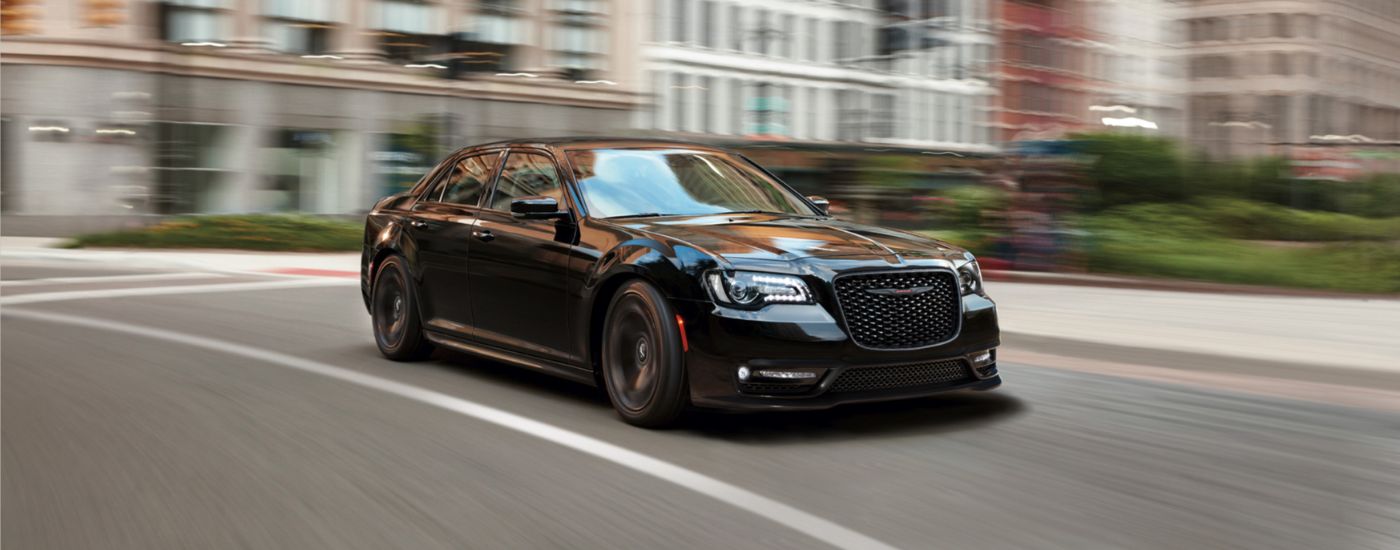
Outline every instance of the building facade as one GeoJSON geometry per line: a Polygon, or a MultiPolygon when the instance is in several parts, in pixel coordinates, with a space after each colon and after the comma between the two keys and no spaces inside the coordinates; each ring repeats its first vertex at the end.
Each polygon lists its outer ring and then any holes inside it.
{"type": "Polygon", "coordinates": [[[1271,154],[1298,158],[1307,154],[1311,145],[1330,146],[1340,141],[1360,144],[1400,140],[1400,3],[1393,0],[1203,0],[1179,3],[1178,17],[1182,30],[1182,52],[1188,72],[1188,138],[1194,146],[1207,154],[1233,156],[1271,154]]]}
{"type": "Polygon", "coordinates": [[[363,211],[377,198],[405,187],[452,147],[496,139],[627,130],[632,112],[642,103],[633,30],[614,14],[634,12],[631,0],[534,0],[485,2],[380,0],[174,0],[162,2],[6,2],[7,16],[0,51],[3,176],[3,230],[8,234],[77,232],[121,225],[144,216],[186,213],[297,211],[338,215],[363,211]]]}
{"type": "Polygon", "coordinates": [[[803,0],[653,0],[647,43],[644,49],[644,77],[655,102],[636,116],[635,125],[641,129],[711,141],[769,141],[794,145],[879,145],[916,150],[985,153],[996,152],[989,111],[995,92],[981,70],[991,57],[994,40],[986,0],[935,0],[928,2],[853,0],[820,3],[803,0]]]}

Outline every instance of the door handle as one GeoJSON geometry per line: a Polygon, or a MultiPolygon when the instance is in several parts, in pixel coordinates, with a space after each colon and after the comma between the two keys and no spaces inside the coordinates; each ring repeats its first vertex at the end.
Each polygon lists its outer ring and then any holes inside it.
{"type": "Polygon", "coordinates": [[[476,231],[473,231],[473,235],[478,239],[482,241],[487,242],[491,241],[495,239],[494,234],[489,230],[480,230],[476,231]]]}
{"type": "Polygon", "coordinates": [[[425,221],[417,219],[413,219],[409,222],[412,227],[417,228],[424,228],[428,227],[429,223],[425,221]]]}

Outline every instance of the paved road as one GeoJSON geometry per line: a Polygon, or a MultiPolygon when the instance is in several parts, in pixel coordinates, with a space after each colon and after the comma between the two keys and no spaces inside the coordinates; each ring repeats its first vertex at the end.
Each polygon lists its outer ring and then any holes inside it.
{"type": "Polygon", "coordinates": [[[818,547],[817,539],[853,547],[881,542],[899,548],[1400,548],[1400,414],[1018,363],[1002,364],[1006,384],[1000,391],[812,413],[696,416],[680,429],[649,432],[620,424],[597,391],[495,364],[456,356],[409,365],[379,358],[353,281],[318,281],[287,289],[288,278],[162,273],[150,278],[130,266],[112,270],[29,263],[3,265],[1,361],[3,544],[10,548],[583,548],[818,547]],[[168,293],[107,297],[103,289],[166,288],[168,293]],[[866,538],[835,538],[812,525],[866,538]]]}

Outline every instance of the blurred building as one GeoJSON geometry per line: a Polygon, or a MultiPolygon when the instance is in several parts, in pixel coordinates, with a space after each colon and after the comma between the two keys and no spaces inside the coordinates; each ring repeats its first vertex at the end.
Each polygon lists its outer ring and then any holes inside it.
{"type": "Polygon", "coordinates": [[[1179,3],[1171,0],[1134,0],[1090,3],[1088,30],[1093,43],[1087,50],[1089,74],[1096,86],[1088,109],[1089,124],[1100,123],[1103,129],[1181,139],[1185,134],[1184,115],[1185,89],[1181,61],[1177,49],[1180,41],[1177,35],[1179,28],[1174,18],[1179,3]]]}
{"type": "Polygon", "coordinates": [[[999,38],[1001,54],[996,72],[1001,89],[1000,104],[997,109],[1002,143],[1014,149],[1018,142],[1041,142],[1061,139],[1072,131],[1101,128],[1098,117],[1088,109],[1098,97],[1099,86],[1090,67],[1091,55],[1101,47],[1090,27],[1091,3],[1087,0],[997,0],[1000,14],[999,38]]]}
{"type": "Polygon", "coordinates": [[[639,105],[637,36],[628,16],[638,10],[631,0],[485,0],[480,2],[416,0],[272,0],[64,1],[6,0],[0,56],[4,230],[7,234],[72,232],[119,224],[146,214],[299,211],[334,214],[363,211],[377,198],[411,183],[444,152],[459,145],[510,137],[608,132],[629,127],[631,112],[639,105]]]}
{"type": "MultiPolygon", "coordinates": [[[[832,179],[829,165],[851,166],[841,153],[902,152],[909,154],[988,155],[997,151],[991,110],[996,91],[986,76],[995,41],[990,0],[943,0],[911,1],[839,0],[825,3],[800,0],[651,0],[649,41],[643,50],[645,79],[653,101],[633,119],[639,131],[751,148],[782,149],[782,156],[769,155],[777,172],[800,186],[818,177],[832,179]]],[[[912,172],[938,179],[942,171],[922,165],[912,172]]]]}
{"type": "MultiPolygon", "coordinates": [[[[1307,150],[1312,143],[1327,144],[1339,141],[1358,143],[1400,140],[1400,3],[1395,0],[1270,1],[1218,0],[1183,3],[1179,15],[1183,29],[1183,51],[1189,65],[1189,139],[1194,146],[1209,154],[1236,156],[1274,154],[1297,158],[1317,156],[1307,150]]],[[[1338,149],[1315,152],[1327,158],[1305,162],[1338,163],[1347,160],[1330,158],[1338,149]]]]}

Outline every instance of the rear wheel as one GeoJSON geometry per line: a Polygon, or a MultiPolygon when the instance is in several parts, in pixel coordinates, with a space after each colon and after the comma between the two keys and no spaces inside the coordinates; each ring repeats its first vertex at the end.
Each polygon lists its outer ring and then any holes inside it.
{"type": "Polygon", "coordinates": [[[613,298],[604,324],[602,363],[604,383],[612,404],[625,422],[644,427],[659,427],[675,422],[689,402],[679,329],[673,321],[675,314],[668,301],[650,284],[639,280],[625,284],[613,298]]]}
{"type": "Polygon", "coordinates": [[[399,256],[391,256],[382,262],[377,272],[372,290],[371,311],[373,329],[377,346],[385,357],[398,361],[418,360],[428,357],[434,350],[424,335],[413,289],[403,258],[399,256]]]}

